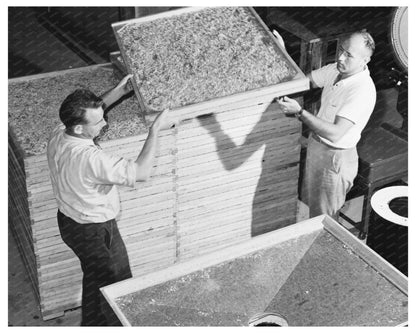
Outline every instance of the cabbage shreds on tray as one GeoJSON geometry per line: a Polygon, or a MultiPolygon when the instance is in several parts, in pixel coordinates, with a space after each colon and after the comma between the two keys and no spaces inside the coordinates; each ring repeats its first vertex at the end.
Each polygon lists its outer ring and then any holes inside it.
{"type": "Polygon", "coordinates": [[[288,81],[296,75],[296,71],[292,67],[248,8],[230,7],[206,8],[195,12],[157,19],[149,22],[127,24],[117,32],[128,64],[133,73],[141,95],[148,107],[160,111],[166,108],[176,108],[192,104],[288,81]]]}

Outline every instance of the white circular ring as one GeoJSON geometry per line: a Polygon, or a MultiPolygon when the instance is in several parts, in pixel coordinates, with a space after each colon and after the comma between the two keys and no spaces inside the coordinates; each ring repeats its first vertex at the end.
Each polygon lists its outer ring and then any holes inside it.
{"type": "Polygon", "coordinates": [[[371,201],[371,205],[373,209],[378,215],[386,220],[396,224],[408,227],[408,218],[399,215],[395,213],[390,209],[389,204],[392,200],[397,198],[404,197],[408,197],[408,186],[393,186],[384,188],[378,191],[372,196],[371,201]]]}

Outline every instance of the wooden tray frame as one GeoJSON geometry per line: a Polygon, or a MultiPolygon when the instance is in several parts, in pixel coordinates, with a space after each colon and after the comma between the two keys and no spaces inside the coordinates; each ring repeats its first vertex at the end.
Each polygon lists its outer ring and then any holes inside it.
{"type": "MultiPolygon", "coordinates": [[[[194,117],[212,111],[214,107],[233,103],[239,101],[246,100],[249,105],[256,105],[255,103],[250,104],[251,100],[264,96],[264,101],[270,102],[273,98],[308,90],[310,86],[309,81],[286,51],[278,42],[271,32],[252,7],[247,7],[263,28],[273,42],[273,46],[284,55],[287,60],[297,73],[292,81],[285,82],[273,85],[223,97],[214,98],[210,100],[181,107],[175,109],[175,116],[180,120],[191,115],[194,117]]],[[[119,36],[117,31],[129,24],[140,24],[162,18],[167,18],[187,13],[191,13],[203,10],[208,7],[188,7],[169,11],[134,19],[113,23],[112,26],[120,51],[129,74],[133,74],[131,70],[131,65],[128,58],[125,53],[119,36]]],[[[149,107],[145,102],[139,90],[136,80],[133,75],[133,87],[141,108],[145,112],[144,116],[153,114],[159,112],[149,107]]]]}
{"type": "MultiPolygon", "coordinates": [[[[353,235],[333,219],[326,215],[322,215],[317,217],[300,222],[275,231],[270,232],[253,238],[240,244],[228,247],[190,260],[186,262],[176,264],[167,268],[142,276],[135,278],[131,278],[99,289],[121,322],[125,326],[132,326],[120,309],[115,301],[116,298],[124,296],[180,277],[221,263],[247,254],[274,246],[294,238],[321,230],[326,230],[348,247],[364,261],[382,275],[408,297],[408,278],[378,254],[353,235]]],[[[407,322],[401,324],[398,326],[406,326],[407,322]]]]}

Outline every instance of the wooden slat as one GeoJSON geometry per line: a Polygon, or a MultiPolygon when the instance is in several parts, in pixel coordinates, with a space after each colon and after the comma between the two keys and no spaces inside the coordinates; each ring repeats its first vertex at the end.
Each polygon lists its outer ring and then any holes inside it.
{"type": "Polygon", "coordinates": [[[276,216],[271,216],[271,221],[280,218],[275,214],[277,209],[286,213],[285,216],[291,216],[296,214],[297,197],[284,197],[281,201],[273,200],[266,202],[262,205],[257,205],[254,208],[252,203],[250,204],[240,203],[236,205],[229,205],[213,211],[210,209],[208,213],[193,217],[183,218],[179,215],[178,224],[178,228],[180,237],[193,233],[203,233],[206,229],[213,228],[217,226],[227,225],[229,221],[240,221],[243,223],[251,224],[254,215],[258,219],[265,215],[273,214],[276,216]],[[244,216],[248,220],[244,221],[244,216]]]}
{"type": "MultiPolygon", "coordinates": [[[[180,205],[187,202],[195,200],[200,200],[204,198],[208,198],[215,197],[222,194],[241,189],[247,189],[247,194],[255,194],[255,191],[269,190],[277,193],[281,193],[280,188],[282,184],[289,185],[291,182],[284,182],[276,180],[278,182],[274,184],[270,184],[267,188],[257,188],[258,182],[259,181],[258,177],[245,178],[246,179],[229,183],[218,182],[218,183],[209,188],[204,188],[198,191],[189,192],[181,194],[178,202],[180,205]],[[253,188],[251,193],[248,188],[253,188]]],[[[268,180],[262,180],[265,182],[268,180]]],[[[291,174],[295,174],[294,172],[291,174]]]]}
{"type": "Polygon", "coordinates": [[[139,266],[143,268],[147,266],[152,268],[155,264],[159,266],[159,261],[165,261],[167,260],[172,263],[176,261],[176,247],[175,240],[171,239],[169,243],[162,243],[154,247],[152,253],[142,253],[138,252],[131,256],[130,260],[130,264],[132,268],[139,266]]]}
{"type": "MultiPolygon", "coordinates": [[[[48,255],[44,255],[44,256],[38,258],[37,263],[39,268],[39,275],[43,277],[43,276],[52,270],[49,269],[48,269],[47,265],[55,263],[60,263],[64,265],[65,263],[69,263],[68,265],[74,266],[74,263],[78,263],[79,261],[72,251],[68,248],[67,247],[64,251],[56,252],[54,252],[48,255]]],[[[54,272],[56,270],[54,269],[53,269],[54,272]]]]}
{"type": "Polygon", "coordinates": [[[233,233],[220,235],[202,240],[198,242],[193,243],[187,246],[182,247],[180,251],[180,256],[181,260],[186,260],[200,256],[204,254],[210,253],[228,246],[246,241],[250,239],[250,234],[248,230],[242,230],[238,229],[233,233]]]}
{"type": "MultiPolygon", "coordinates": [[[[196,156],[189,158],[178,158],[177,166],[180,173],[187,169],[194,169],[202,167],[211,162],[220,163],[224,165],[228,170],[232,170],[230,166],[230,162],[236,165],[242,165],[247,163],[258,150],[263,150],[261,146],[260,147],[248,145],[238,149],[222,150],[220,154],[215,151],[211,153],[205,153],[204,155],[196,156]]],[[[264,148],[264,151],[261,157],[264,164],[270,164],[269,160],[277,155],[281,159],[287,157],[287,161],[283,161],[282,163],[287,164],[299,161],[300,148],[299,144],[290,141],[282,146],[272,143],[269,144],[267,148],[264,148]],[[296,154],[294,159],[291,154],[296,154]]]]}
{"type": "MultiPolygon", "coordinates": [[[[22,224],[18,218],[14,217],[12,221],[9,218],[9,225],[13,235],[16,241],[21,257],[26,268],[36,296],[39,300],[38,282],[38,278],[37,271],[35,263],[35,258],[31,242],[26,237],[22,237],[22,224]]],[[[9,205],[10,213],[14,214],[13,205],[9,205]]]]}
{"type": "MultiPolygon", "coordinates": [[[[250,136],[248,137],[249,132],[243,132],[238,130],[231,130],[226,132],[227,137],[218,135],[219,143],[227,143],[229,136],[233,140],[244,139],[249,138],[250,140],[244,143],[248,144],[255,141],[261,141],[266,139],[272,135],[278,140],[279,135],[281,136],[285,135],[289,133],[294,133],[298,132],[296,128],[289,126],[285,128],[279,125],[275,124],[276,125],[261,126],[250,133],[250,136]],[[275,126],[279,126],[279,131],[278,133],[275,126]]],[[[201,141],[203,144],[203,137],[198,140],[194,137],[190,137],[179,141],[178,144],[178,150],[187,149],[197,146],[201,145],[201,141]]],[[[208,136],[208,131],[201,131],[201,136],[208,136]]],[[[217,132],[213,132],[214,136],[217,132]]]]}
{"type": "Polygon", "coordinates": [[[203,223],[205,220],[207,215],[218,221],[222,221],[225,225],[229,220],[235,217],[223,216],[224,212],[235,210],[241,207],[241,211],[237,214],[245,214],[240,218],[249,221],[253,221],[254,217],[257,222],[264,219],[263,216],[267,214],[271,219],[276,218],[270,215],[275,215],[278,213],[289,216],[295,214],[296,210],[296,203],[297,199],[295,195],[290,197],[275,197],[274,200],[265,201],[260,204],[253,205],[252,199],[249,198],[238,201],[238,204],[232,205],[224,205],[220,207],[216,207],[213,205],[206,207],[199,207],[198,209],[186,211],[178,214],[178,232],[181,236],[185,229],[195,227],[199,230],[204,228],[203,223]],[[288,204],[286,211],[284,206],[279,205],[280,201],[281,198],[281,202],[288,204]],[[250,207],[252,211],[245,211],[244,207],[250,207]],[[292,202],[292,206],[288,205],[292,202]]]}
{"type": "Polygon", "coordinates": [[[271,205],[273,205],[273,201],[267,200],[271,197],[280,203],[280,200],[289,199],[293,200],[297,196],[296,192],[292,189],[290,189],[287,194],[278,196],[272,193],[273,194],[258,195],[256,204],[253,208],[253,196],[243,195],[239,196],[238,194],[235,194],[235,197],[230,197],[230,202],[224,203],[221,197],[218,201],[214,201],[208,204],[201,204],[197,206],[196,202],[191,203],[188,209],[184,209],[178,212],[177,219],[178,217],[178,223],[182,223],[182,221],[194,220],[198,221],[198,218],[202,215],[206,215],[212,213],[219,212],[224,210],[231,209],[231,207],[242,205],[249,205],[252,209],[254,215],[258,209],[260,210],[271,205]]]}
{"type": "Polygon", "coordinates": [[[144,209],[141,207],[136,207],[129,209],[124,209],[121,211],[120,218],[120,222],[121,222],[125,219],[135,217],[141,218],[139,217],[144,216],[148,215],[146,214],[151,214],[156,212],[162,215],[170,214],[172,212],[173,214],[173,209],[172,202],[170,201],[168,202],[160,202],[152,207],[149,207],[152,209],[144,209]]]}
{"type": "Polygon", "coordinates": [[[261,183],[277,183],[289,179],[298,178],[299,169],[297,165],[289,167],[278,169],[272,166],[270,168],[259,170],[254,166],[253,168],[245,168],[240,170],[236,170],[232,172],[220,172],[213,174],[209,174],[203,177],[199,177],[194,181],[178,182],[178,195],[186,195],[193,192],[207,189],[220,185],[243,182],[255,177],[259,182],[261,177],[261,183]]]}
{"type": "Polygon", "coordinates": [[[136,277],[141,276],[145,274],[163,269],[172,265],[176,262],[173,258],[161,258],[160,260],[154,261],[150,263],[146,262],[143,263],[139,262],[133,264],[132,269],[131,267],[133,277],[136,277]]]}
{"type": "Polygon", "coordinates": [[[215,138],[207,134],[198,141],[195,142],[200,144],[191,144],[178,147],[178,158],[184,158],[203,155],[203,154],[216,152],[224,154],[230,152],[234,152],[243,156],[244,156],[244,150],[251,148],[252,150],[256,150],[263,146],[282,146],[280,147],[290,146],[298,144],[297,140],[290,142],[289,139],[291,137],[296,138],[299,134],[292,131],[285,133],[285,137],[280,138],[276,137],[274,130],[261,132],[248,136],[231,137],[220,135],[215,138]],[[240,145],[234,142],[243,141],[240,145]]]}
{"type": "MultiPolygon", "coordinates": [[[[73,277],[82,277],[82,273],[80,264],[79,259],[75,256],[72,257],[55,263],[49,263],[42,265],[41,269],[39,269],[40,275],[40,285],[46,289],[51,285],[50,283],[54,281],[63,281],[64,279],[71,280],[79,280],[73,277]]],[[[73,281],[74,285],[78,284],[78,281],[73,281]]]]}
{"type": "MultiPolygon", "coordinates": [[[[193,141],[197,141],[199,137],[208,133],[214,134],[219,132],[223,132],[232,137],[237,136],[246,136],[250,133],[251,136],[255,133],[261,133],[272,130],[276,138],[288,131],[296,131],[299,127],[299,123],[296,123],[290,118],[270,119],[256,123],[245,117],[240,117],[240,119],[234,119],[227,122],[218,122],[208,125],[197,127],[191,130],[189,129],[183,129],[179,126],[178,133],[178,138],[181,144],[187,145],[193,141]],[[280,131],[275,131],[277,127],[280,131]]],[[[257,114],[253,119],[257,120],[258,116],[257,114]]]]}
{"type": "Polygon", "coordinates": [[[128,235],[135,233],[147,232],[161,228],[169,226],[174,226],[172,215],[168,215],[164,217],[158,217],[157,219],[153,219],[149,222],[145,223],[138,222],[137,220],[132,221],[131,219],[129,224],[123,223],[125,225],[119,226],[120,232],[123,238],[128,235]]]}
{"type": "MultiPolygon", "coordinates": [[[[182,181],[186,182],[190,182],[197,177],[203,176],[209,174],[214,174],[218,173],[223,174],[231,171],[226,171],[222,163],[218,161],[213,161],[206,164],[205,167],[202,165],[195,167],[183,168],[178,170],[178,175],[182,181]]],[[[282,169],[295,164],[299,156],[299,151],[294,151],[296,152],[286,155],[281,155],[269,156],[267,164],[271,169],[275,164],[275,170],[282,169]]],[[[240,165],[241,163],[232,159],[226,161],[227,165],[227,169],[231,170],[236,168],[248,170],[250,168],[256,168],[261,172],[262,161],[255,157],[250,160],[242,165],[240,165]]]]}
{"type": "MultiPolygon", "coordinates": [[[[251,181],[248,185],[248,189],[241,185],[240,189],[232,189],[221,194],[216,195],[212,197],[208,197],[200,204],[205,206],[210,203],[217,202],[224,200],[228,201],[235,197],[241,197],[239,196],[254,194],[254,186],[258,183],[255,181],[251,181]],[[249,192],[243,192],[247,190],[249,192]]],[[[179,211],[183,211],[187,209],[193,209],[193,202],[192,197],[186,201],[186,199],[180,202],[179,211]]],[[[267,188],[275,188],[279,189],[281,187],[278,185],[269,184],[267,188]]],[[[289,185],[297,183],[294,179],[291,183],[289,179],[289,183],[286,184],[289,185]]],[[[283,194],[289,189],[283,188],[281,190],[283,194]]],[[[289,188],[290,191],[297,190],[290,187],[289,188]]]]}
{"type": "MultiPolygon", "coordinates": [[[[235,214],[224,217],[221,215],[213,216],[216,220],[205,220],[201,218],[195,221],[180,225],[180,239],[181,243],[191,242],[196,239],[203,239],[210,234],[215,235],[213,234],[219,235],[227,233],[226,231],[234,225],[237,229],[241,230],[245,229],[249,231],[246,235],[250,235],[250,227],[254,222],[254,218],[250,212],[240,212],[236,211],[235,214]]],[[[285,205],[276,205],[268,209],[264,208],[263,211],[261,209],[255,216],[255,227],[261,227],[266,225],[275,226],[279,226],[282,221],[293,221],[296,217],[296,200],[287,200],[285,205]],[[285,214],[281,216],[277,216],[276,211],[285,212],[285,214]],[[263,224],[259,222],[264,221],[263,224]]]]}

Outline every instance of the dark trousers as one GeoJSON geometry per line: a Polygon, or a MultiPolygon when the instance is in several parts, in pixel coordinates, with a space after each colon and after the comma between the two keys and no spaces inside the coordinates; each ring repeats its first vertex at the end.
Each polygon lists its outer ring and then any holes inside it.
{"type": "Polygon", "coordinates": [[[127,253],[125,245],[121,237],[115,219],[100,223],[80,224],[58,211],[57,218],[62,239],[73,251],[79,259],[83,273],[82,292],[82,326],[109,326],[120,325],[120,323],[101,294],[99,288],[132,277],[127,253]]]}

